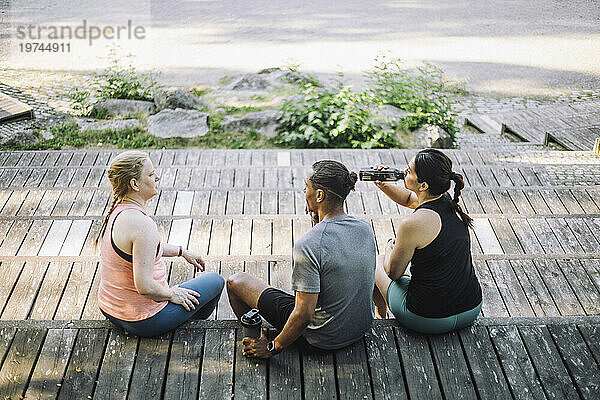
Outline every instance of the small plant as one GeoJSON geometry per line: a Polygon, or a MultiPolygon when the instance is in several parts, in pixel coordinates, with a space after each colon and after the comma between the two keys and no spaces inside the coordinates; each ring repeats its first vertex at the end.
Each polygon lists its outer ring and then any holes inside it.
{"type": "Polygon", "coordinates": [[[79,115],[86,116],[90,113],[93,105],[88,101],[91,95],[90,91],[77,88],[73,88],[69,93],[69,96],[72,100],[71,106],[79,115]]]}
{"type": "MultiPolygon", "coordinates": [[[[158,83],[148,74],[139,74],[136,70],[130,63],[123,64],[121,60],[117,55],[114,48],[110,50],[108,58],[110,64],[103,72],[97,75],[97,79],[100,84],[98,91],[99,98],[142,100],[152,101],[154,92],[158,87],[158,83]]],[[[129,59],[134,56],[130,54],[125,58],[129,59]]]]}
{"type": "Polygon", "coordinates": [[[303,100],[295,102],[287,101],[282,105],[280,121],[282,128],[277,139],[279,143],[283,143],[296,147],[326,147],[333,148],[340,147],[363,148],[394,147],[396,144],[393,131],[379,129],[373,124],[369,110],[376,101],[370,94],[352,92],[349,86],[343,86],[339,83],[335,89],[318,88],[308,84],[302,90],[303,100]]]}
{"type": "Polygon", "coordinates": [[[414,72],[403,67],[400,59],[383,56],[376,57],[374,70],[366,73],[371,85],[369,92],[383,103],[393,105],[410,113],[405,119],[405,123],[408,128],[415,128],[427,124],[440,126],[454,138],[459,129],[456,119],[457,114],[453,109],[447,93],[457,88],[450,88],[444,79],[442,70],[431,64],[425,64],[419,67],[414,72]]]}

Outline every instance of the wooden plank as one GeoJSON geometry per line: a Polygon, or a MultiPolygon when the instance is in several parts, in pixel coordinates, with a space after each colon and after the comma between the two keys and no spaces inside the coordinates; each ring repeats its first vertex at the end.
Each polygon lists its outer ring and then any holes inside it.
{"type": "Polygon", "coordinates": [[[370,329],[365,335],[365,343],[374,399],[379,400],[390,400],[398,398],[407,398],[407,390],[404,384],[404,381],[402,368],[396,347],[394,333],[392,327],[378,326],[370,329]]]}
{"type": "Polygon", "coordinates": [[[57,308],[54,318],[58,320],[64,320],[79,319],[82,313],[98,263],[94,262],[74,262],[71,268],[69,278],[57,308]]]}
{"type": "Polygon", "coordinates": [[[37,400],[46,399],[55,399],[62,384],[63,376],[65,372],[75,340],[77,334],[77,330],[71,329],[49,329],[34,370],[31,377],[30,382],[24,397],[28,399],[33,399],[37,400]]]}
{"type": "Polygon", "coordinates": [[[556,261],[557,260],[535,260],[534,262],[554,301],[562,315],[583,315],[585,313],[580,303],[575,294],[569,285],[556,261]]]}
{"type": "Polygon", "coordinates": [[[49,262],[41,261],[36,262],[27,262],[21,271],[21,273],[16,283],[12,294],[8,300],[0,319],[5,320],[17,320],[26,319],[30,311],[33,302],[35,298],[49,262]]]}
{"type": "Polygon", "coordinates": [[[193,220],[190,235],[189,243],[188,245],[189,249],[203,255],[208,253],[209,243],[211,235],[212,220],[193,220]]]}
{"type": "Polygon", "coordinates": [[[94,194],[94,190],[81,189],[83,190],[78,190],[72,206],[69,211],[68,215],[81,216],[85,215],[94,194]]]}
{"type": "Polygon", "coordinates": [[[56,256],[58,255],[67,235],[72,222],[73,221],[67,220],[55,220],[52,224],[46,237],[42,245],[38,254],[40,256],[56,256]]]}
{"type": "Polygon", "coordinates": [[[531,227],[526,219],[510,219],[509,221],[515,233],[518,238],[521,245],[525,251],[525,254],[530,254],[543,253],[544,251],[531,227]]]}
{"type": "Polygon", "coordinates": [[[302,363],[304,395],[305,398],[320,399],[337,399],[337,394],[333,358],[333,354],[324,354],[306,353],[302,355],[302,363]]]}
{"type": "Polygon", "coordinates": [[[590,352],[596,361],[596,363],[600,365],[600,325],[590,325],[584,324],[578,326],[579,330],[587,345],[590,352]]]}
{"type": "Polygon", "coordinates": [[[160,194],[156,211],[156,215],[173,215],[173,209],[175,204],[177,193],[176,191],[166,190],[162,190],[160,194]]]}
{"type": "Polygon", "coordinates": [[[227,215],[243,215],[243,209],[244,191],[229,191],[228,195],[226,208],[225,213],[227,215]]]}
{"type": "Polygon", "coordinates": [[[250,220],[234,219],[233,222],[231,232],[231,241],[230,254],[235,255],[250,255],[252,221],[250,220]]]}
{"type": "Polygon", "coordinates": [[[490,224],[489,220],[486,218],[473,218],[473,230],[477,237],[479,243],[482,249],[484,254],[503,254],[503,251],[499,241],[490,224]]]}
{"type": "Polygon", "coordinates": [[[65,238],[64,242],[59,254],[61,256],[79,256],[83,247],[85,240],[89,233],[92,222],[91,220],[74,220],[71,225],[68,233],[65,238]]]}
{"type": "Polygon", "coordinates": [[[491,218],[489,221],[502,248],[504,254],[523,254],[523,249],[508,220],[491,218]]]}
{"type": "Polygon", "coordinates": [[[81,317],[81,319],[101,320],[105,320],[104,315],[100,311],[98,304],[98,289],[100,281],[100,272],[98,267],[92,281],[90,289],[87,296],[81,317]]]}
{"type": "Polygon", "coordinates": [[[279,198],[278,209],[278,214],[295,214],[295,194],[298,192],[290,191],[279,191],[278,200],[279,198]]]}
{"type": "Polygon", "coordinates": [[[178,329],[174,333],[166,379],[164,399],[168,400],[197,398],[200,367],[203,361],[202,356],[204,348],[203,342],[204,336],[204,331],[199,329],[178,329]]]}
{"type": "Polygon", "coordinates": [[[340,350],[335,353],[337,383],[340,398],[348,398],[373,399],[370,384],[370,378],[368,368],[364,368],[367,364],[367,358],[364,340],[360,340],[340,350]]]}
{"type": "Polygon", "coordinates": [[[564,363],[571,377],[575,384],[579,394],[584,399],[597,399],[597,396],[600,391],[600,369],[594,359],[581,335],[576,327],[571,325],[557,325],[548,327],[548,328],[561,355],[564,363]]]}
{"type": "Polygon", "coordinates": [[[15,216],[28,195],[28,191],[22,190],[17,190],[12,192],[10,198],[9,198],[0,212],[0,215],[9,216],[15,216]]]}
{"type": "Polygon", "coordinates": [[[488,260],[487,263],[498,287],[498,289],[511,316],[534,316],[534,312],[529,303],[527,294],[524,291],[520,284],[520,278],[516,275],[508,261],[504,260],[488,260]]]}
{"type": "Polygon", "coordinates": [[[525,292],[530,306],[536,316],[559,316],[560,313],[555,304],[553,299],[537,269],[531,260],[511,260],[510,262],[516,275],[518,278],[518,282],[525,292]]]}
{"type": "Polygon", "coordinates": [[[125,399],[127,395],[130,379],[133,367],[138,340],[137,336],[126,335],[122,330],[111,330],[102,362],[93,397],[100,399],[125,399]]]}
{"type": "Polygon", "coordinates": [[[536,326],[524,326],[519,328],[520,333],[529,355],[545,390],[546,394],[554,398],[574,399],[579,397],[577,392],[562,361],[559,353],[546,327],[536,326]]]}
{"type": "Polygon", "coordinates": [[[211,194],[208,215],[225,215],[225,213],[227,202],[227,192],[216,191],[212,191],[211,194]]]}
{"type": "Polygon", "coordinates": [[[192,203],[191,212],[192,215],[207,215],[208,211],[210,196],[210,192],[206,191],[194,191],[194,199],[192,203]]]}
{"type": "Polygon", "coordinates": [[[205,343],[201,371],[201,377],[199,392],[199,398],[206,399],[228,399],[233,397],[233,373],[235,346],[235,330],[231,329],[207,329],[205,335],[205,343]]]}
{"type": "Polygon", "coordinates": [[[490,337],[494,345],[499,360],[502,366],[505,376],[514,398],[519,400],[524,399],[536,399],[545,400],[546,398],[541,384],[538,379],[536,371],[529,357],[516,327],[514,326],[491,326],[489,330],[490,337]]]}
{"type": "Polygon", "coordinates": [[[509,313],[504,302],[497,285],[493,278],[493,277],[488,268],[486,261],[480,260],[473,260],[474,267],[482,290],[482,294],[484,299],[482,306],[482,311],[485,316],[509,316],[509,313]]]}
{"type": "MultiPolygon", "coordinates": [[[[585,219],[574,218],[570,218],[565,220],[575,235],[578,241],[585,252],[590,253],[597,252],[600,244],[596,238],[598,234],[596,230],[594,233],[588,226],[585,219]]],[[[590,226],[594,226],[591,223],[590,226]]]]}
{"type": "Polygon", "coordinates": [[[579,260],[570,259],[568,260],[557,260],[558,265],[574,290],[573,291],[587,314],[591,315],[596,314],[600,314],[600,292],[588,275],[579,260]]]}
{"type": "MultiPolygon", "coordinates": [[[[216,311],[217,319],[237,319],[232,309],[228,299],[228,295],[223,295],[219,300],[216,311]]],[[[236,261],[222,261],[220,267],[220,273],[226,281],[231,275],[232,275],[238,272],[243,272],[244,266],[242,262],[236,261]]]]}
{"type": "Polygon", "coordinates": [[[596,205],[592,199],[586,191],[582,189],[576,190],[572,189],[571,192],[573,196],[584,211],[585,213],[589,213],[591,214],[600,212],[600,208],[596,205]]]}
{"type": "Polygon", "coordinates": [[[500,214],[503,212],[498,205],[495,198],[490,190],[477,190],[477,196],[485,213],[490,214],[500,214]]]}
{"type": "Polygon", "coordinates": [[[243,338],[243,333],[241,328],[236,330],[235,352],[234,379],[235,385],[233,394],[236,400],[243,399],[256,399],[258,400],[267,399],[267,361],[259,359],[245,357],[242,353],[243,346],[241,342],[243,338]]]}
{"type": "Polygon", "coordinates": [[[471,214],[480,213],[484,213],[484,210],[480,203],[475,191],[461,191],[461,197],[464,203],[466,212],[471,214]]]}
{"type": "MultiPolygon", "coordinates": [[[[152,400],[160,398],[166,374],[167,360],[169,349],[171,334],[169,333],[153,338],[140,338],[137,354],[129,387],[128,399],[145,400],[152,400]]],[[[178,369],[180,365],[174,368],[178,369]]]]}
{"type": "Polygon", "coordinates": [[[590,259],[588,260],[579,260],[582,266],[598,291],[600,291],[600,260],[596,259],[590,259]]]}
{"type": "Polygon", "coordinates": [[[458,336],[454,331],[447,334],[429,337],[433,356],[437,369],[443,393],[446,399],[476,399],[477,396],[474,390],[473,384],[462,350],[458,336]]]}
{"type": "Polygon", "coordinates": [[[442,394],[436,373],[426,336],[414,334],[398,328],[394,328],[397,342],[398,351],[400,355],[408,391],[410,398],[415,400],[428,399],[438,399],[442,398],[442,394]],[[416,364],[414,360],[420,360],[416,364]]]}
{"type": "Polygon", "coordinates": [[[291,262],[287,261],[280,260],[280,261],[269,261],[270,275],[270,284],[288,293],[293,294],[292,285],[292,267],[291,262]]]}
{"type": "Polygon", "coordinates": [[[68,280],[72,263],[59,262],[51,262],[48,267],[41,283],[40,288],[33,305],[31,309],[30,319],[41,320],[49,320],[53,318],[63,293],[63,290],[68,280]]]}
{"type": "Polygon", "coordinates": [[[246,191],[244,198],[244,205],[243,209],[245,215],[256,215],[260,214],[260,203],[261,193],[257,191],[246,191]]]}
{"type": "Polygon", "coordinates": [[[15,399],[22,398],[26,388],[31,371],[37,359],[38,353],[46,335],[46,329],[19,329],[16,333],[12,342],[0,371],[0,398],[5,399],[15,399]]]}
{"type": "Polygon", "coordinates": [[[547,218],[546,221],[552,231],[559,235],[560,239],[560,244],[566,253],[583,253],[584,251],[576,237],[571,230],[565,219],[561,218],[547,218]]]}
{"type": "Polygon", "coordinates": [[[9,255],[11,256],[16,255],[30,226],[32,222],[29,220],[15,220],[7,234],[5,239],[0,246],[0,255],[9,255]]]}
{"type": "Polygon", "coordinates": [[[274,191],[263,191],[261,194],[261,214],[277,214],[278,202],[278,192],[274,191]]]}
{"type": "Polygon", "coordinates": [[[208,250],[208,254],[213,255],[217,255],[221,256],[230,254],[229,253],[231,235],[232,221],[231,219],[217,219],[213,221],[212,230],[210,236],[210,246],[208,250]]]}
{"type": "MultiPolygon", "coordinates": [[[[302,399],[302,391],[300,355],[296,346],[292,345],[287,348],[281,353],[276,356],[269,359],[268,370],[268,391],[269,399],[277,400],[281,399],[292,400],[298,400],[302,399]]],[[[269,334],[270,338],[274,338],[275,333],[272,330],[269,334]]]]}
{"type": "Polygon", "coordinates": [[[541,218],[532,218],[527,220],[527,221],[535,234],[545,253],[555,253],[559,254],[564,253],[564,250],[556,236],[552,230],[549,226],[545,219],[541,218]]]}
{"type": "Polygon", "coordinates": [[[22,216],[33,216],[44,194],[44,190],[33,190],[29,191],[20,208],[17,213],[17,215],[22,216]]]}
{"type": "Polygon", "coordinates": [[[494,190],[493,195],[503,214],[511,214],[519,212],[507,190],[494,190]]]}
{"type": "Polygon", "coordinates": [[[277,219],[273,221],[273,254],[277,254],[284,255],[291,254],[292,250],[292,221],[288,219],[277,219]]]}
{"type": "Polygon", "coordinates": [[[254,219],[252,227],[252,232],[251,255],[268,255],[272,254],[272,220],[254,219]]]}
{"type": "Polygon", "coordinates": [[[481,326],[472,326],[469,328],[459,331],[460,338],[465,352],[478,394],[480,399],[497,399],[499,400],[508,399],[512,397],[502,369],[496,356],[495,351],[486,328],[481,326]]]}

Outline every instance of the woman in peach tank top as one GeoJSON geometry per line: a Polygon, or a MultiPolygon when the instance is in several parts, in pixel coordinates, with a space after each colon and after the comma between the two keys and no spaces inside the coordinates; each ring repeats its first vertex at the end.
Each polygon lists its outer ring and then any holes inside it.
{"type": "Polygon", "coordinates": [[[182,257],[199,271],[204,271],[205,263],[201,257],[180,246],[161,242],[157,225],[145,212],[146,202],[157,194],[159,178],[148,155],[140,151],[126,151],[118,155],[111,163],[107,174],[113,189],[113,201],[101,228],[99,237],[101,258],[98,303],[103,314],[114,324],[135,335],[148,337],[156,336],[171,330],[191,318],[207,319],[215,308],[224,285],[224,279],[217,273],[206,273],[179,285],[168,287],[166,266],[162,257],[182,257]]]}

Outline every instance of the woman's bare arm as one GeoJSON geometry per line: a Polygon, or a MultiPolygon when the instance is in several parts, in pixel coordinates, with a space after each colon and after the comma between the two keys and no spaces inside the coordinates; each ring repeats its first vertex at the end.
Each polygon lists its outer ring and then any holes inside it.
{"type": "Polygon", "coordinates": [[[394,202],[408,208],[415,209],[418,205],[418,201],[417,197],[415,193],[407,189],[394,184],[391,184],[377,181],[373,183],[394,202]]]}

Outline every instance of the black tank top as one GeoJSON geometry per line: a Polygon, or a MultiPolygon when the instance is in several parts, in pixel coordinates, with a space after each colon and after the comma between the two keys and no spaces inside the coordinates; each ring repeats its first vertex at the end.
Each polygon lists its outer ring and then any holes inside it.
{"type": "Polygon", "coordinates": [[[412,312],[423,317],[438,318],[451,316],[471,309],[479,305],[482,299],[481,288],[477,279],[472,262],[469,231],[462,221],[453,209],[452,200],[448,193],[437,199],[420,205],[415,211],[421,209],[429,209],[435,211],[441,217],[441,229],[437,237],[428,245],[421,249],[416,249],[411,260],[411,279],[408,290],[407,299],[407,308],[412,312]]]}

